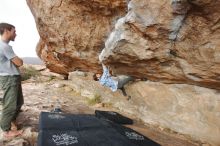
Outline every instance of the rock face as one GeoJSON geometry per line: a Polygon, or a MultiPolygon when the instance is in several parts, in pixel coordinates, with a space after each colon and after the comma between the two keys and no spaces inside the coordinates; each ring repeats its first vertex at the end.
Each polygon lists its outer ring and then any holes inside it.
{"type": "Polygon", "coordinates": [[[101,72],[101,66],[97,57],[103,48],[103,50],[100,56],[100,61],[110,67],[115,74],[125,74],[141,78],[147,78],[154,81],[158,81],[168,83],[180,83],[195,84],[212,88],[220,89],[220,32],[220,1],[216,0],[211,0],[207,1],[203,0],[164,0],[160,1],[148,0],[150,1],[137,0],[127,1],[121,0],[107,1],[97,0],[93,1],[89,0],[65,0],[67,1],[57,0],[50,1],[42,0],[27,0],[30,7],[35,18],[41,39],[37,48],[38,54],[46,64],[51,71],[63,74],[67,74],[72,71],[77,70],[96,72],[101,72]],[[112,29],[115,23],[115,27],[112,31],[112,29]],[[127,2],[128,4],[128,13],[127,10],[127,2]]]}
{"type": "Polygon", "coordinates": [[[128,1],[120,0],[108,1],[110,0],[97,0],[93,1],[89,0],[55,0],[51,1],[41,0],[26,0],[35,18],[41,39],[37,48],[38,54],[46,64],[51,71],[63,74],[67,74],[72,71],[77,70],[96,72],[101,72],[101,66],[97,57],[104,48],[100,56],[100,61],[110,67],[115,74],[125,74],[141,78],[147,78],[154,81],[158,81],[168,83],[180,83],[195,84],[212,88],[220,89],[220,40],[220,8],[220,1],[216,0],[167,0],[157,1],[151,0],[147,1],[141,0],[131,0],[128,4],[128,1]],[[115,23],[115,27],[112,31],[112,29],[115,23]],[[127,10],[127,3],[128,5],[128,13],[127,10]]]}
{"type": "Polygon", "coordinates": [[[147,82],[142,82],[134,83],[126,88],[127,94],[131,96],[130,106],[120,103],[119,107],[127,112],[131,112],[135,115],[139,117],[144,121],[153,125],[158,125],[161,127],[166,127],[182,134],[186,134],[195,139],[203,141],[205,143],[209,143],[214,146],[220,145],[220,117],[219,113],[220,109],[220,93],[215,90],[191,85],[177,84],[166,84],[155,82],[145,81],[147,82]]]}
{"type": "Polygon", "coordinates": [[[170,1],[166,0],[159,1],[151,0],[146,1],[142,0],[132,0],[129,4],[129,11],[126,16],[117,21],[114,31],[111,34],[106,42],[105,47],[100,56],[100,60],[109,66],[110,66],[114,73],[119,74],[127,74],[138,77],[145,77],[151,80],[168,83],[178,83],[197,84],[197,85],[220,89],[220,28],[220,1],[216,0],[211,0],[207,1],[203,0],[174,0],[170,1]]]}
{"type": "Polygon", "coordinates": [[[40,40],[37,47],[38,56],[44,61],[46,65],[51,71],[62,74],[68,74],[68,72],[76,70],[80,70],[96,72],[101,72],[101,66],[98,60],[98,56],[104,47],[104,42],[111,31],[117,18],[122,17],[125,13],[127,8],[126,2],[122,0],[115,0],[111,1],[107,0],[54,0],[50,1],[46,0],[27,0],[27,4],[28,4],[34,16],[41,39],[40,40]]]}

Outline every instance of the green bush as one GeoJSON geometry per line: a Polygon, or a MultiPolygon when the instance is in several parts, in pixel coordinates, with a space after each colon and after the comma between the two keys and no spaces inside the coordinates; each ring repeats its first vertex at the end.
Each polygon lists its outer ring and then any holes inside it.
{"type": "Polygon", "coordinates": [[[87,103],[90,105],[94,105],[100,103],[101,103],[101,95],[97,94],[96,95],[95,93],[94,98],[90,99],[91,98],[87,98],[87,103]]]}
{"type": "Polygon", "coordinates": [[[22,81],[30,79],[31,77],[35,77],[40,75],[40,72],[33,67],[31,66],[26,66],[21,68],[21,73],[22,81]]]}

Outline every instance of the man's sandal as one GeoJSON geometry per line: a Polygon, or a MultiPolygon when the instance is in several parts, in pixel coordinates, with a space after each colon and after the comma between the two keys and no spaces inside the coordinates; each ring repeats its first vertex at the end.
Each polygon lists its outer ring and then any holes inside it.
{"type": "Polygon", "coordinates": [[[7,131],[3,132],[3,138],[6,140],[11,139],[20,135],[23,133],[23,130],[18,130],[14,131],[10,130],[11,131],[7,131]]]}

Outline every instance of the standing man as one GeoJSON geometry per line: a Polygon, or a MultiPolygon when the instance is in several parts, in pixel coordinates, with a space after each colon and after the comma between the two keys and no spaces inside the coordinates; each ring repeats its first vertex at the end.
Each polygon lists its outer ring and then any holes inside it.
{"type": "Polygon", "coordinates": [[[14,26],[10,24],[6,23],[0,23],[0,33],[1,37],[0,42],[0,87],[4,92],[2,104],[2,114],[0,124],[0,126],[3,131],[3,137],[8,138],[14,137],[19,135],[22,134],[22,130],[17,130],[17,128],[12,128],[12,126],[15,121],[22,106],[24,102],[23,97],[21,83],[21,78],[20,74],[19,67],[23,65],[23,60],[18,57],[14,52],[12,48],[9,44],[10,41],[14,41],[14,40],[16,36],[16,31],[14,26]]]}

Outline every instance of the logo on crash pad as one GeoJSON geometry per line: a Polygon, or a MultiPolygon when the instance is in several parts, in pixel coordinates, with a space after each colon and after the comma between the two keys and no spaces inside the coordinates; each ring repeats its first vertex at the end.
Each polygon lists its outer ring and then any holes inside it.
{"type": "Polygon", "coordinates": [[[125,134],[129,139],[136,140],[144,140],[144,137],[143,136],[138,134],[134,132],[130,132],[126,131],[125,134]]]}
{"type": "Polygon", "coordinates": [[[117,115],[117,113],[110,111],[107,112],[111,115],[117,115]]]}
{"type": "Polygon", "coordinates": [[[57,146],[62,145],[66,145],[67,146],[73,144],[78,143],[78,141],[77,137],[69,135],[65,133],[63,134],[57,135],[53,135],[52,138],[53,141],[57,146]]]}
{"type": "Polygon", "coordinates": [[[48,118],[53,119],[64,119],[66,117],[59,114],[50,114],[49,113],[48,118]]]}

